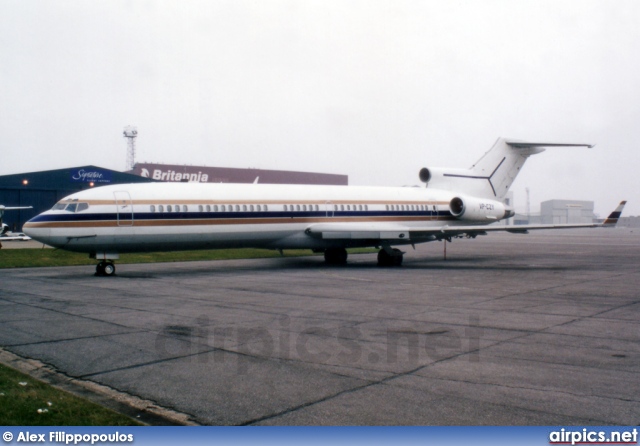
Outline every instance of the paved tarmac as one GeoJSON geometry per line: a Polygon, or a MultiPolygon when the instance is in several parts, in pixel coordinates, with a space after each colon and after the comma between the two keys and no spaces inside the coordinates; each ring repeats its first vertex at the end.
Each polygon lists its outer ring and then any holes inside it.
{"type": "Polygon", "coordinates": [[[33,249],[52,248],[34,240],[25,241],[21,241],[17,240],[11,241],[2,240],[0,237],[0,242],[2,245],[2,249],[33,249]]]}
{"type": "Polygon", "coordinates": [[[0,270],[0,346],[13,353],[44,362],[71,377],[96,382],[185,414],[196,423],[218,425],[563,425],[640,424],[640,231],[618,228],[571,231],[545,231],[527,235],[497,234],[447,244],[447,261],[443,260],[443,243],[431,243],[408,249],[403,268],[376,268],[375,254],[353,255],[346,267],[325,266],[321,257],[126,265],[118,265],[117,277],[95,277],[91,266],[0,270]]]}

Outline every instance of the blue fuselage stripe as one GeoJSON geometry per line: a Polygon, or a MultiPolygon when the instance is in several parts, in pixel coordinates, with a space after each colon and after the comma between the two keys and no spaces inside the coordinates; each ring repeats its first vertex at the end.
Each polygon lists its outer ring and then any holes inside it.
{"type": "MultiPolygon", "coordinates": [[[[353,211],[337,211],[327,212],[323,211],[305,212],[290,212],[278,211],[256,212],[162,212],[148,213],[133,212],[133,220],[177,220],[220,219],[234,219],[238,220],[247,219],[281,218],[300,218],[381,217],[422,217],[427,218],[450,217],[451,213],[447,211],[353,211]]],[[[110,221],[120,218],[131,219],[132,212],[122,212],[118,213],[79,213],[57,214],[40,214],[29,221],[34,223],[50,222],[110,221]]]]}

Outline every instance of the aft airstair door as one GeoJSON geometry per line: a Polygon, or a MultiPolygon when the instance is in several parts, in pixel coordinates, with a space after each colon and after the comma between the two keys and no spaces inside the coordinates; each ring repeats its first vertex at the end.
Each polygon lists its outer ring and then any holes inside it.
{"type": "Polygon", "coordinates": [[[334,205],[331,201],[326,201],[325,204],[325,212],[326,217],[333,217],[334,215],[335,206],[334,205]]]}
{"type": "Polygon", "coordinates": [[[132,226],[134,221],[133,212],[133,207],[131,198],[129,192],[125,191],[115,191],[114,194],[116,204],[117,212],[117,226],[132,226]]]}

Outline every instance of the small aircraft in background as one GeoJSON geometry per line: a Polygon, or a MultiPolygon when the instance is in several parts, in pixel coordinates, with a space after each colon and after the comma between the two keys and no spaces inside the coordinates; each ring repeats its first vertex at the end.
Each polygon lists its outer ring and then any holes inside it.
{"type": "Polygon", "coordinates": [[[0,242],[7,241],[27,241],[31,240],[31,237],[27,236],[26,234],[22,233],[10,232],[10,231],[0,236],[0,242]]]}
{"type": "Polygon", "coordinates": [[[514,216],[514,210],[504,202],[507,192],[529,156],[542,152],[547,147],[594,147],[589,144],[526,142],[502,138],[469,169],[422,168],[418,175],[426,187],[376,187],[209,183],[146,183],[111,185],[78,192],[61,200],[51,209],[33,218],[24,225],[23,231],[35,240],[65,250],[87,253],[99,262],[96,268],[97,275],[114,275],[119,253],[250,247],[280,250],[289,249],[308,249],[324,253],[325,261],[331,264],[344,264],[347,260],[347,247],[377,247],[379,266],[400,266],[403,259],[403,252],[394,247],[464,237],[472,238],[496,231],[526,233],[530,230],[614,226],[624,206],[624,202],[601,224],[499,225],[493,224],[514,216]]]}
{"type": "Polygon", "coordinates": [[[8,210],[33,209],[31,206],[25,207],[7,207],[3,205],[0,205],[0,243],[3,241],[27,241],[32,239],[24,233],[14,233],[9,230],[9,226],[3,222],[4,212],[8,210]]]}

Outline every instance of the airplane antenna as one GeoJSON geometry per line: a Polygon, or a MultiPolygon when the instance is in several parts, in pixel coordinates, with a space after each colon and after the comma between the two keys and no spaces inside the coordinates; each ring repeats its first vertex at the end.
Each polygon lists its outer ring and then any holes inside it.
{"type": "Polygon", "coordinates": [[[527,186],[525,189],[526,190],[527,200],[527,224],[530,224],[530,190],[527,186]]]}
{"type": "Polygon", "coordinates": [[[124,128],[123,136],[128,139],[127,146],[127,170],[130,171],[134,169],[135,163],[135,140],[137,136],[137,128],[132,126],[128,126],[124,128]]]}

